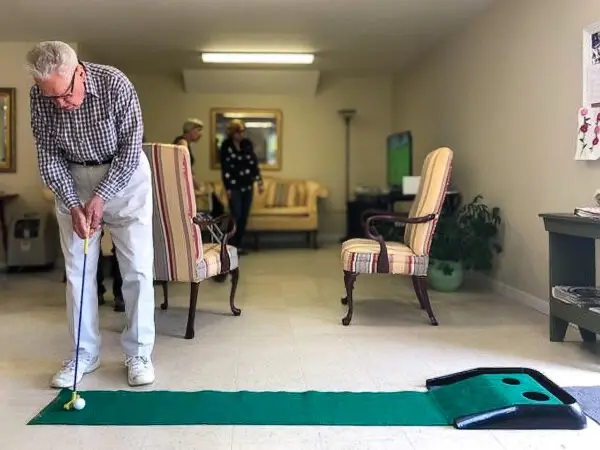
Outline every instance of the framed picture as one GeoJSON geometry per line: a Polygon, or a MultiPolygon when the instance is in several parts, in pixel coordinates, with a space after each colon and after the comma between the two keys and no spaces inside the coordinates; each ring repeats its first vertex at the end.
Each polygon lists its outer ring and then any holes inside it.
{"type": "Polygon", "coordinates": [[[281,170],[282,166],[282,111],[274,109],[226,108],[214,108],[209,111],[211,118],[210,131],[210,161],[211,169],[220,169],[220,150],[222,142],[227,138],[227,127],[230,121],[237,119],[243,121],[245,125],[246,137],[253,143],[253,147],[258,159],[261,170],[281,170]]]}
{"type": "Polygon", "coordinates": [[[12,173],[16,172],[16,88],[0,88],[0,172],[5,172],[12,173]]]}
{"type": "Polygon", "coordinates": [[[583,106],[600,107],[600,21],[585,28],[583,34],[583,102],[583,106]]]}

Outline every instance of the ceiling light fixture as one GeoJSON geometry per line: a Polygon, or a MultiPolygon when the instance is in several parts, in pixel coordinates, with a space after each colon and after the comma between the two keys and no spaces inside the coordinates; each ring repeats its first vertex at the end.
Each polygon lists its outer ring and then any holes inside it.
{"type": "Polygon", "coordinates": [[[214,63],[269,64],[312,64],[314,61],[314,54],[288,53],[204,53],[201,55],[203,63],[214,63]]]}

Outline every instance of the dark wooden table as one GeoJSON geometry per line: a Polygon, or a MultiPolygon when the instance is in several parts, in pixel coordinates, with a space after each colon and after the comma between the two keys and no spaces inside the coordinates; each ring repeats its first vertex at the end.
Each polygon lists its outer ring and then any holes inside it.
{"type": "Polygon", "coordinates": [[[8,237],[8,233],[7,229],[5,208],[6,204],[12,200],[16,199],[18,196],[18,194],[2,192],[0,192],[0,232],[2,235],[2,242],[5,260],[7,256],[7,252],[8,244],[7,246],[8,237]]]}
{"type": "Polygon", "coordinates": [[[596,334],[600,334],[600,314],[591,311],[584,307],[573,304],[566,303],[553,297],[552,292],[553,286],[561,285],[572,286],[596,286],[595,247],[595,241],[600,238],[600,220],[591,218],[579,217],[569,213],[540,214],[549,237],[549,303],[550,309],[549,330],[550,340],[554,342],[560,342],[564,339],[569,322],[578,326],[582,339],[586,342],[596,342],[596,334]]]}

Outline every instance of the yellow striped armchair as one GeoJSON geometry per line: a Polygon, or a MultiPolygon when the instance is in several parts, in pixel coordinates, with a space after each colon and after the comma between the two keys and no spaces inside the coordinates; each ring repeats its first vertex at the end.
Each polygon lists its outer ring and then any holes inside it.
{"type": "Polygon", "coordinates": [[[429,153],[421,170],[421,180],[419,190],[407,217],[403,215],[386,212],[380,212],[370,216],[364,224],[367,239],[351,239],[343,243],[341,255],[346,294],[341,303],[348,306],[348,312],[341,322],[346,326],[350,324],[353,313],[353,289],[358,274],[389,274],[411,276],[415,292],[422,310],[427,311],[431,325],[439,325],[432,309],[427,289],[427,274],[431,242],[448,188],[452,168],[453,154],[451,149],[444,147],[429,153]],[[380,221],[402,222],[406,224],[404,242],[386,242],[373,226],[380,221]]]}
{"type": "Polygon", "coordinates": [[[230,308],[234,316],[239,316],[242,311],[235,306],[235,297],[239,276],[238,256],[236,248],[226,244],[228,239],[235,232],[235,224],[228,215],[214,219],[201,216],[197,212],[189,152],[186,147],[167,144],[145,143],[143,148],[151,166],[153,190],[153,232],[154,254],[154,281],[163,286],[164,300],[161,309],[168,310],[167,282],[190,282],[191,286],[189,310],[185,338],[191,340],[194,336],[194,326],[199,284],[203,280],[222,274],[231,274],[230,308]],[[201,229],[207,227],[219,227],[224,234],[223,243],[203,243],[201,229]]]}

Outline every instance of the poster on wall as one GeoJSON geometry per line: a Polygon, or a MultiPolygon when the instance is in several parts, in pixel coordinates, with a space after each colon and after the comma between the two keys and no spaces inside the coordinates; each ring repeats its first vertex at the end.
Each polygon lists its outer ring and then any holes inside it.
{"type": "Polygon", "coordinates": [[[575,160],[600,160],[600,21],[583,29],[583,87],[582,104],[577,113],[577,136],[575,160]]]}
{"type": "Polygon", "coordinates": [[[577,148],[575,160],[596,160],[600,159],[600,107],[581,107],[578,113],[577,148]]]}
{"type": "Polygon", "coordinates": [[[583,106],[600,106],[600,21],[586,28],[583,34],[583,99],[583,106]]]}

